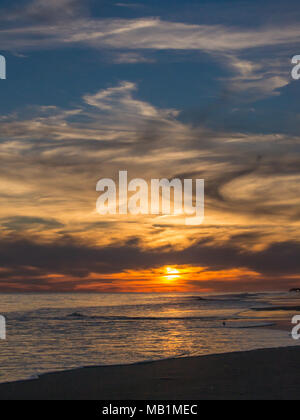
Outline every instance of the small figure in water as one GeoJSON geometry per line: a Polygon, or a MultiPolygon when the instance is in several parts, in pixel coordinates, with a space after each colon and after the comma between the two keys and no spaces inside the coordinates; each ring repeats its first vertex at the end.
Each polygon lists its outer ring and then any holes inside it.
{"type": "Polygon", "coordinates": [[[226,326],[226,322],[224,320],[223,325],[225,328],[226,326]]]}

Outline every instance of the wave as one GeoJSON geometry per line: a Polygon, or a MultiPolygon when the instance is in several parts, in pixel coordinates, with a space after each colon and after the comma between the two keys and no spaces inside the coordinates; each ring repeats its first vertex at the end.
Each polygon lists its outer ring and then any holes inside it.
{"type": "MultiPolygon", "coordinates": [[[[221,321],[230,318],[218,317],[214,316],[208,317],[203,317],[199,316],[193,317],[194,316],[186,317],[150,317],[140,316],[142,317],[136,316],[92,316],[84,315],[80,313],[74,313],[67,316],[67,318],[91,320],[95,320],[122,321],[173,321],[199,320],[219,320],[221,321]]],[[[233,317],[229,319],[234,319],[233,317]]]]}
{"type": "Polygon", "coordinates": [[[233,326],[228,325],[227,328],[238,329],[246,329],[259,328],[263,328],[275,326],[277,324],[274,322],[268,322],[262,323],[264,322],[258,323],[247,323],[237,324],[233,326]]]}
{"type": "Polygon", "coordinates": [[[212,302],[223,302],[240,301],[259,298],[258,297],[262,295],[258,293],[242,293],[238,294],[218,295],[213,295],[203,298],[205,297],[197,296],[192,296],[188,297],[189,299],[201,301],[212,302]]]}
{"type": "Polygon", "coordinates": [[[220,325],[207,326],[209,325],[202,326],[202,328],[207,329],[213,328],[218,329],[243,329],[260,328],[271,327],[277,324],[274,322],[255,322],[239,320],[238,316],[226,317],[228,318],[215,316],[211,317],[198,317],[200,316],[192,317],[144,317],[116,316],[86,316],[80,313],[75,312],[67,317],[82,320],[111,321],[149,321],[153,322],[168,321],[211,321],[220,322],[220,325]]]}
{"type": "Polygon", "coordinates": [[[300,306],[275,306],[271,307],[271,306],[269,307],[263,307],[251,308],[251,310],[258,312],[269,311],[273,312],[280,311],[293,311],[300,312],[300,306]]]}

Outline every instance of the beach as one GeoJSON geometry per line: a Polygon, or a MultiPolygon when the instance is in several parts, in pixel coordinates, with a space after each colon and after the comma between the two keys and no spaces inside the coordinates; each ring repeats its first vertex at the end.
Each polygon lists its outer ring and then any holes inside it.
{"type": "Polygon", "coordinates": [[[65,372],[46,374],[35,380],[17,382],[0,385],[0,400],[102,400],[239,400],[298,400],[300,395],[300,350],[297,346],[286,348],[257,350],[253,351],[165,360],[155,362],[118,366],[89,367],[65,372]]]}
{"type": "Polygon", "coordinates": [[[300,344],[291,337],[292,326],[291,321],[296,312],[292,307],[299,306],[299,297],[284,293],[252,294],[193,295],[183,294],[104,294],[6,295],[0,295],[2,310],[7,323],[7,340],[0,340],[0,383],[10,383],[40,377],[51,372],[64,372],[90,366],[118,366],[170,359],[203,357],[221,354],[250,351],[260,349],[283,348],[300,344]]]}

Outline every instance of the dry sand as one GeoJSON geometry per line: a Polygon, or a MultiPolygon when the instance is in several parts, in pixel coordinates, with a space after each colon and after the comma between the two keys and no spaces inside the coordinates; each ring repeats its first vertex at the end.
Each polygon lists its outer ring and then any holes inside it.
{"type": "Polygon", "coordinates": [[[296,400],[300,398],[300,350],[297,346],[280,349],[270,349],[236,353],[189,358],[176,359],[133,365],[85,368],[66,372],[47,374],[36,380],[6,384],[0,385],[0,399],[26,399],[30,400],[45,399],[75,400],[79,399],[94,400],[167,400],[235,400],[239,399],[246,400],[266,399],[271,400],[296,400]]]}

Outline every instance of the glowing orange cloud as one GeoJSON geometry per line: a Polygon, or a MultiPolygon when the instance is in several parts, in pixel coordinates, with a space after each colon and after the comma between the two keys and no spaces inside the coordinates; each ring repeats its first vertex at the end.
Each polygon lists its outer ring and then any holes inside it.
{"type": "Polygon", "coordinates": [[[204,267],[198,267],[185,265],[183,266],[167,266],[145,270],[129,270],[119,273],[100,275],[97,273],[92,273],[83,281],[74,288],[79,291],[115,291],[119,292],[123,291],[132,292],[190,292],[194,291],[203,292],[207,292],[213,290],[213,283],[217,281],[228,282],[238,282],[242,279],[246,278],[259,279],[261,274],[243,268],[217,271],[209,270],[204,267]],[[203,286],[204,283],[211,282],[212,287],[203,286]]]}

